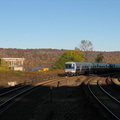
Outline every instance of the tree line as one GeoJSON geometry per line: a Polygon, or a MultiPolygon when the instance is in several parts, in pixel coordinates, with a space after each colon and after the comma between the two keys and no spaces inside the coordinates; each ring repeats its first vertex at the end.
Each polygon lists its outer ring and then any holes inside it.
{"type": "MultiPolygon", "coordinates": [[[[64,67],[65,62],[70,62],[68,61],[75,62],[90,62],[88,57],[89,51],[93,51],[93,45],[91,41],[86,40],[82,40],[79,46],[80,47],[76,47],[75,50],[68,50],[63,53],[63,54],[56,62],[52,67],[54,69],[63,69],[64,67]]],[[[94,62],[101,63],[103,62],[104,56],[103,57],[102,53],[99,53],[95,59],[94,62]]]]}
{"type": "MultiPolygon", "coordinates": [[[[44,68],[44,67],[56,69],[58,68],[62,69],[64,65],[64,63],[68,61],[85,62],[97,62],[114,63],[120,63],[120,53],[119,51],[113,52],[109,52],[93,51],[93,46],[91,42],[91,41],[86,40],[82,40],[80,44],[73,50],[55,49],[15,49],[7,48],[9,49],[4,48],[0,48],[0,57],[3,58],[25,58],[24,67],[29,69],[30,68],[44,68]]],[[[4,64],[1,69],[3,69],[3,66],[7,66],[5,65],[4,64]]]]}

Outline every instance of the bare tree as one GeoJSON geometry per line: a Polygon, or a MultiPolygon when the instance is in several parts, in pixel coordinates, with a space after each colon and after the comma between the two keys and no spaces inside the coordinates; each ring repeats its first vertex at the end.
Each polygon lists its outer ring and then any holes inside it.
{"type": "Polygon", "coordinates": [[[89,51],[92,51],[93,49],[93,45],[91,41],[87,40],[82,40],[78,47],[78,48],[76,46],[76,49],[78,49],[81,51],[83,51],[85,58],[84,62],[85,60],[85,62],[89,62],[89,51]]]}
{"type": "Polygon", "coordinates": [[[93,49],[93,45],[91,41],[86,40],[82,40],[79,46],[79,49],[82,51],[92,51],[93,49]]]}

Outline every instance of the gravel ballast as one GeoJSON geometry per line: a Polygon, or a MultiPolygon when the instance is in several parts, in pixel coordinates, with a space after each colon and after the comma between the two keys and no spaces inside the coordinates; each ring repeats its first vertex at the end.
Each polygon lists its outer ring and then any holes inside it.
{"type": "Polygon", "coordinates": [[[23,97],[20,101],[15,103],[14,106],[13,106],[3,113],[0,117],[1,120],[101,120],[101,119],[98,113],[94,107],[91,104],[88,98],[84,92],[82,82],[87,79],[87,78],[88,77],[80,75],[82,76],[74,77],[68,77],[63,78],[63,81],[60,81],[52,84],[48,86],[43,86],[35,90],[29,94],[23,97]],[[52,85],[52,89],[50,89],[51,87],[52,85]]]}

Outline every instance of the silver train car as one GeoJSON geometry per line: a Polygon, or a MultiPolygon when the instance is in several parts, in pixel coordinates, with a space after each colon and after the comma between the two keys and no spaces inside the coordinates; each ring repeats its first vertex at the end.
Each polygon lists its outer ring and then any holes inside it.
{"type": "Polygon", "coordinates": [[[87,73],[92,71],[92,68],[93,64],[92,63],[84,62],[66,62],[65,65],[65,69],[64,69],[66,74],[69,75],[77,75],[87,73]]]}
{"type": "Polygon", "coordinates": [[[118,63],[97,63],[83,62],[66,62],[64,66],[64,70],[67,76],[68,75],[77,75],[91,73],[96,73],[111,72],[120,71],[120,64],[118,63]]]}

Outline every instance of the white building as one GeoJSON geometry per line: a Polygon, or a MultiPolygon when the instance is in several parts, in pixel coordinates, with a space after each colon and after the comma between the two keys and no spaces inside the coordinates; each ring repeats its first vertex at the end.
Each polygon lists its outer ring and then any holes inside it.
{"type": "Polygon", "coordinates": [[[6,61],[10,70],[16,70],[23,71],[24,69],[24,62],[25,58],[1,58],[2,61],[2,59],[6,61]]]}

